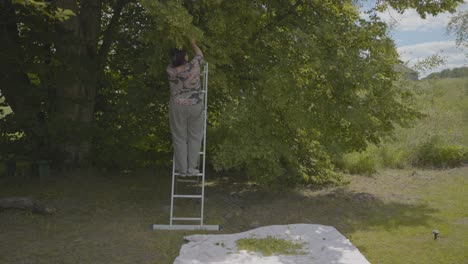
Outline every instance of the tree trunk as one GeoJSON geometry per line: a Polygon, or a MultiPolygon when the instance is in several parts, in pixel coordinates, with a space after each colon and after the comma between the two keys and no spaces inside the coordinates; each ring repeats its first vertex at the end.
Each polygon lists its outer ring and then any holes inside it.
{"type": "Polygon", "coordinates": [[[76,15],[63,22],[56,21],[55,37],[50,38],[51,43],[43,43],[46,51],[50,53],[50,58],[46,59],[44,65],[50,66],[49,71],[40,73],[41,85],[48,91],[41,97],[38,93],[38,89],[31,83],[24,67],[26,63],[25,52],[28,42],[34,42],[34,39],[27,39],[24,44],[19,37],[18,25],[24,17],[18,16],[17,8],[22,5],[15,6],[11,0],[0,0],[0,74],[1,92],[12,109],[15,115],[14,122],[20,122],[18,126],[26,132],[27,138],[34,142],[46,140],[48,153],[55,155],[50,158],[68,166],[77,166],[86,165],[87,157],[91,149],[92,127],[96,93],[106,60],[118,23],[122,9],[130,0],[118,0],[113,7],[114,12],[111,23],[104,33],[101,48],[99,44],[101,31],[102,0],[59,0],[51,2],[55,7],[72,10],[76,15]],[[34,134],[36,130],[45,131],[41,134],[34,134]],[[38,114],[42,114],[40,119],[38,114]],[[31,133],[27,130],[31,128],[31,133]]]}
{"type": "Polygon", "coordinates": [[[70,165],[85,165],[90,148],[91,136],[91,129],[92,125],[96,92],[96,88],[98,81],[98,62],[97,52],[100,30],[101,8],[101,1],[97,0],[81,0],[78,6],[77,0],[63,0],[58,2],[59,7],[72,10],[78,16],[73,16],[65,22],[58,25],[61,38],[57,46],[57,54],[64,66],[63,73],[58,79],[57,84],[57,102],[55,120],[58,125],[62,124],[66,125],[64,138],[60,139],[59,151],[64,154],[65,162],[70,165]]]}

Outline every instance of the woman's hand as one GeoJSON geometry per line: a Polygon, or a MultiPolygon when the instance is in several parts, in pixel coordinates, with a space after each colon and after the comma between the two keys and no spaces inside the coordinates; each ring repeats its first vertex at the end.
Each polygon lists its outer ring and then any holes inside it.
{"type": "Polygon", "coordinates": [[[202,56],[203,58],[203,54],[201,50],[196,43],[196,42],[195,38],[191,38],[191,44],[194,51],[196,55],[202,56]]]}

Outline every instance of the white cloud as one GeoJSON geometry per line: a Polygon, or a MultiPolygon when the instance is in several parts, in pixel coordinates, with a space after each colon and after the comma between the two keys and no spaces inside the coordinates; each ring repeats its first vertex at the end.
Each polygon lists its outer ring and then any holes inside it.
{"type": "Polygon", "coordinates": [[[450,14],[447,13],[441,14],[435,17],[429,14],[425,19],[420,18],[419,14],[413,9],[407,10],[402,14],[396,13],[398,12],[391,8],[381,13],[379,13],[379,17],[385,22],[390,25],[394,30],[407,31],[429,31],[435,29],[441,28],[445,28],[450,19],[450,14]]]}
{"type": "MultiPolygon", "coordinates": [[[[419,42],[419,44],[398,47],[398,51],[402,60],[408,62],[409,66],[413,66],[418,60],[422,60],[437,54],[445,58],[446,63],[425,72],[421,72],[421,78],[430,73],[440,71],[449,68],[463,67],[468,65],[468,48],[457,48],[454,40],[450,41],[440,41],[426,42],[422,43],[422,34],[417,34],[413,37],[411,33],[422,32],[428,36],[423,39],[431,39],[432,34],[434,40],[441,39],[441,35],[445,30],[448,23],[453,15],[447,12],[436,16],[428,15],[423,20],[414,9],[408,9],[403,14],[399,14],[395,9],[391,8],[378,14],[381,19],[388,24],[397,38],[396,43],[415,43],[419,42]],[[405,34],[400,34],[403,32],[412,32],[405,34]]],[[[468,1],[459,5],[456,12],[468,10],[468,1]]],[[[369,17],[364,11],[372,7],[371,5],[361,9],[361,15],[364,19],[369,17]]]]}
{"type": "MultiPolygon", "coordinates": [[[[442,13],[436,16],[427,15],[425,19],[422,19],[415,9],[407,9],[404,13],[400,14],[394,8],[390,8],[383,12],[379,12],[378,14],[381,19],[392,27],[392,29],[399,31],[419,31],[426,32],[437,29],[445,29],[450,19],[454,15],[448,12],[442,13]]],[[[457,12],[463,10],[468,10],[468,3],[463,3],[457,7],[457,12]]],[[[368,16],[361,10],[361,16],[367,18],[368,16]]]]}
{"type": "Polygon", "coordinates": [[[445,58],[446,63],[430,70],[421,73],[421,78],[433,72],[441,71],[441,70],[449,68],[463,67],[468,65],[468,48],[457,47],[454,41],[438,41],[436,42],[430,42],[401,47],[397,48],[401,58],[404,62],[408,62],[409,66],[414,66],[414,64],[420,60],[424,59],[437,54],[445,58]]]}

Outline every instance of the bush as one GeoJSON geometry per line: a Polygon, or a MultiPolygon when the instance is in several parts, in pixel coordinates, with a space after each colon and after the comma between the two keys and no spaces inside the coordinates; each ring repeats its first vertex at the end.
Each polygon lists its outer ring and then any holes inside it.
{"type": "Polygon", "coordinates": [[[404,168],[407,164],[408,154],[409,156],[408,152],[403,149],[386,145],[383,146],[379,148],[379,153],[378,153],[381,159],[383,168],[384,167],[391,168],[396,168],[400,169],[404,168]]]}
{"type": "Polygon", "coordinates": [[[439,135],[435,135],[425,140],[416,147],[415,154],[413,160],[413,165],[424,167],[434,167],[438,168],[455,167],[461,165],[463,161],[466,161],[466,150],[462,146],[452,143],[450,143],[439,135]]]}
{"type": "MultiPolygon", "coordinates": [[[[332,185],[342,183],[342,178],[340,174],[334,171],[334,167],[328,154],[318,141],[311,139],[310,135],[301,130],[297,130],[292,142],[281,141],[261,135],[254,134],[249,137],[238,135],[238,140],[228,140],[227,136],[222,143],[217,148],[213,150],[212,163],[216,171],[235,169],[245,172],[251,180],[255,181],[267,188],[278,189],[300,185],[306,185],[310,184],[319,185],[332,185]]],[[[233,130],[228,133],[237,132],[233,130]]]]}
{"type": "Polygon", "coordinates": [[[375,158],[367,153],[352,153],[345,155],[344,162],[344,168],[351,174],[359,174],[370,175],[374,174],[377,170],[377,162],[375,158]]]}

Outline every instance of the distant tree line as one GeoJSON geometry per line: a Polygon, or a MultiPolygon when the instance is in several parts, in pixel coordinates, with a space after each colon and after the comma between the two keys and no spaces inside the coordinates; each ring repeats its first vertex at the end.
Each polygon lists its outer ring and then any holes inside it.
{"type": "Polygon", "coordinates": [[[429,74],[428,76],[423,79],[432,79],[451,78],[459,78],[468,77],[468,67],[458,67],[460,68],[446,69],[439,72],[429,74]]]}

